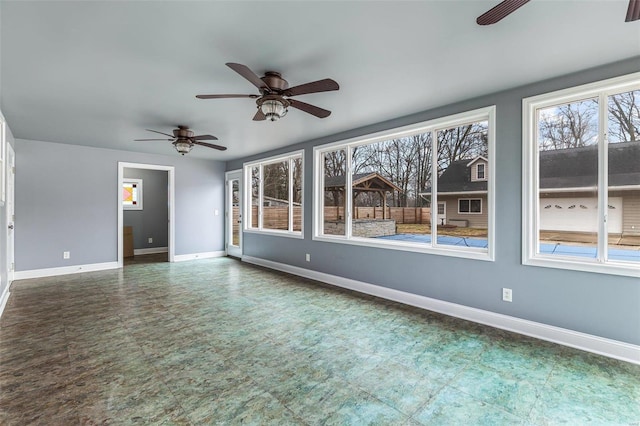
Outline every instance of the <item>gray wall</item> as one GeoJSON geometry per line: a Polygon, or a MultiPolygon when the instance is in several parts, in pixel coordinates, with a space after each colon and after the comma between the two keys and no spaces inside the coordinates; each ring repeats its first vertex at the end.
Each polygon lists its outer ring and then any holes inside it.
{"type": "Polygon", "coordinates": [[[168,247],[168,172],[159,170],[124,168],[124,178],[142,179],[143,195],[143,210],[123,210],[123,226],[132,226],[133,230],[134,249],[139,249],[163,247],[168,247]],[[148,243],[148,237],[154,238],[152,243],[148,243]]]}
{"type": "Polygon", "coordinates": [[[117,261],[117,198],[120,194],[117,181],[118,161],[175,166],[175,255],[224,250],[224,215],[214,216],[214,210],[224,211],[224,163],[179,156],[166,156],[16,139],[16,215],[15,254],[17,271],[117,261]],[[71,251],[71,259],[64,260],[62,251],[71,251]]]}
{"type": "Polygon", "coordinates": [[[277,150],[227,163],[227,170],[240,169],[243,162],[301,148],[305,148],[305,231],[303,240],[245,233],[243,252],[247,255],[344,277],[433,298],[634,344],[640,346],[640,280],[635,278],[521,265],[522,141],[522,98],[638,71],[640,67],[640,56],[625,61],[435,109],[277,150]],[[444,256],[312,241],[312,147],[326,143],[461,112],[496,104],[496,262],[477,261],[444,256]],[[506,303],[501,300],[501,287],[513,288],[513,303],[506,303]],[[305,262],[305,253],[311,253],[312,263],[305,262]]]}

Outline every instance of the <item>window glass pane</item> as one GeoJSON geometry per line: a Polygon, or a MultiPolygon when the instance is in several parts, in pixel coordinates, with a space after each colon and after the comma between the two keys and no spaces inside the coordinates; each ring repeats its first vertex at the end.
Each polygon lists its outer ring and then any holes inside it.
{"type": "Polygon", "coordinates": [[[324,203],[323,210],[323,234],[328,235],[346,235],[345,202],[346,156],[346,150],[343,149],[334,151],[323,153],[324,171],[324,195],[323,199],[324,203]]]}
{"type": "Polygon", "coordinates": [[[608,239],[608,256],[609,260],[640,262],[640,90],[613,95],[608,98],[608,206],[607,217],[608,239]]]}
{"type": "Polygon", "coordinates": [[[262,225],[264,229],[268,229],[289,230],[289,161],[280,162],[263,165],[263,206],[262,225]]]}
{"type": "Polygon", "coordinates": [[[231,180],[231,190],[232,216],[231,220],[232,232],[232,238],[231,245],[235,246],[239,246],[240,238],[240,222],[239,199],[239,186],[240,184],[238,179],[231,180]]]}
{"type": "Polygon", "coordinates": [[[445,202],[452,206],[438,226],[438,244],[445,246],[488,248],[488,182],[487,175],[489,166],[488,121],[482,121],[437,131],[438,180],[437,191],[438,202],[445,202]],[[483,171],[483,176],[479,180],[478,169],[483,171]]]}
{"type": "Polygon", "coordinates": [[[540,254],[550,255],[597,258],[598,206],[598,105],[597,98],[592,98],[537,110],[537,135],[539,178],[538,186],[539,194],[539,239],[538,250],[540,254]]]}
{"type": "Polygon", "coordinates": [[[258,228],[259,221],[258,210],[259,201],[260,181],[260,170],[259,166],[251,167],[251,200],[250,204],[251,208],[251,212],[249,224],[249,228],[258,228]]]}
{"type": "Polygon", "coordinates": [[[302,231],[302,202],[303,178],[302,157],[297,157],[293,159],[293,168],[292,172],[293,188],[293,231],[302,231]]]}
{"type": "Polygon", "coordinates": [[[412,135],[354,147],[352,151],[352,236],[359,238],[378,238],[431,244],[430,209],[427,205],[430,192],[431,138],[429,132],[412,135]]]}

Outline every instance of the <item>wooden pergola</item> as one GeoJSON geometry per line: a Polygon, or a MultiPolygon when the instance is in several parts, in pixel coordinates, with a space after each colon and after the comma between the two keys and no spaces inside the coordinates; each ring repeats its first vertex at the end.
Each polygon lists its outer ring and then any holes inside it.
{"type": "MultiPolygon", "coordinates": [[[[383,210],[383,219],[386,219],[386,193],[395,191],[402,192],[400,188],[384,177],[379,174],[375,173],[369,173],[353,174],[352,179],[353,200],[359,193],[368,192],[377,192],[382,200],[383,210]]],[[[343,193],[345,188],[345,175],[331,177],[325,177],[324,187],[325,191],[336,193],[343,193]]]]}

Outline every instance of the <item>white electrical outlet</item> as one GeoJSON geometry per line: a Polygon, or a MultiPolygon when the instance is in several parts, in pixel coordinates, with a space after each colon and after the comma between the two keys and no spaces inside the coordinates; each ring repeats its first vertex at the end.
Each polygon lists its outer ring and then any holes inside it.
{"type": "Polygon", "coordinates": [[[148,242],[149,244],[153,243],[153,238],[151,237],[148,238],[148,242]]]}
{"type": "Polygon", "coordinates": [[[308,252],[306,255],[306,261],[309,262],[310,262],[310,255],[308,252]]]}
{"type": "Polygon", "coordinates": [[[219,210],[217,209],[214,210],[214,215],[217,216],[219,215],[219,210]]]}
{"type": "Polygon", "coordinates": [[[512,302],[512,289],[508,288],[503,288],[502,291],[502,300],[508,302],[512,302]]]}
{"type": "Polygon", "coordinates": [[[64,251],[63,254],[63,259],[70,259],[70,252],[68,251],[64,251]]]}

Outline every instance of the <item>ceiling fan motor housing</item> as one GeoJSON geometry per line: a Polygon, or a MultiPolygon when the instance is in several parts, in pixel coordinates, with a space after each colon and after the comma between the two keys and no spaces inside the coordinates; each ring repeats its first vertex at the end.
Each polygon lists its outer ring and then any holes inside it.
{"type": "MultiPolygon", "coordinates": [[[[272,89],[278,93],[283,91],[289,87],[288,82],[282,78],[280,73],[271,71],[267,71],[261,79],[267,86],[268,88],[272,89]]],[[[266,93],[262,93],[264,94],[269,92],[265,91],[266,93]]]]}

